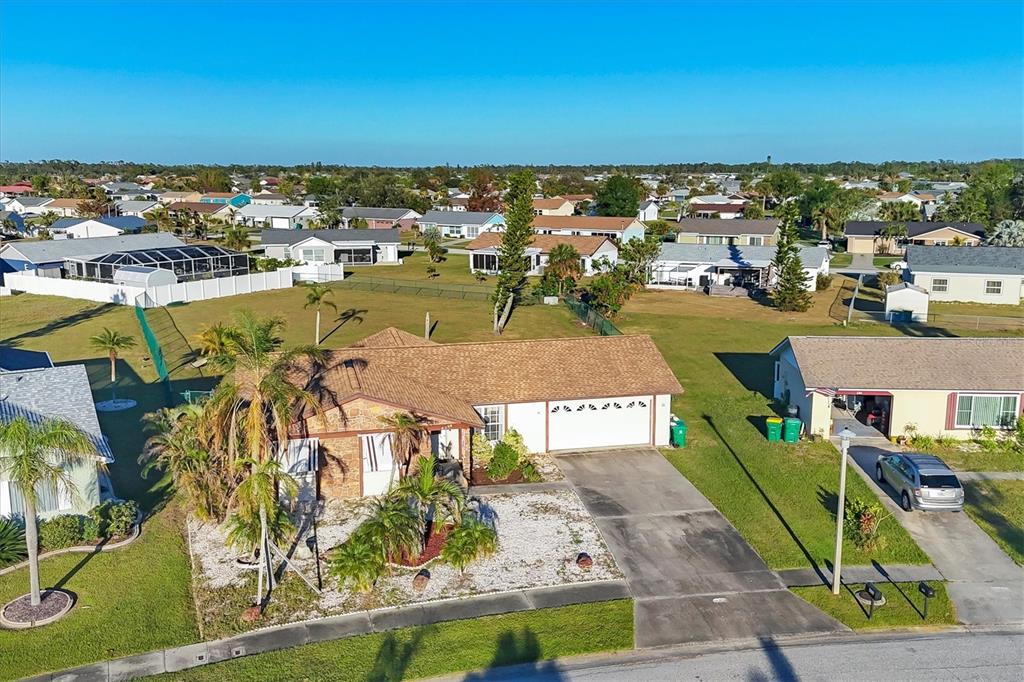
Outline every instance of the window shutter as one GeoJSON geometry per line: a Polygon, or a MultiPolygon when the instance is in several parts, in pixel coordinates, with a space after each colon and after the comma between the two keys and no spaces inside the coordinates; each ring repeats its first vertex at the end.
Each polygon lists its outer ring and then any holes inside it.
{"type": "Polygon", "coordinates": [[[957,406],[957,393],[949,393],[947,400],[946,420],[945,427],[947,430],[951,430],[955,428],[955,422],[957,406]]]}

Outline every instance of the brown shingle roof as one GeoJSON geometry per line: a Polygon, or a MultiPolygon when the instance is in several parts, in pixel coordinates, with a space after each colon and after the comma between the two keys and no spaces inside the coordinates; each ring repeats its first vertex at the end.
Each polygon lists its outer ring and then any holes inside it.
{"type": "Polygon", "coordinates": [[[561,197],[555,197],[551,198],[533,198],[533,209],[549,210],[553,210],[561,208],[567,203],[572,203],[561,197]]]}
{"type": "Polygon", "coordinates": [[[403,347],[430,345],[436,345],[435,343],[416,335],[394,327],[389,327],[370,335],[350,345],[349,348],[403,347]]]}
{"type": "Polygon", "coordinates": [[[772,353],[777,353],[788,343],[792,349],[805,384],[809,388],[838,388],[883,390],[902,389],[933,390],[1024,391],[1024,338],[987,338],[817,337],[794,336],[779,344],[772,353]]]}
{"type": "MultiPolygon", "coordinates": [[[[591,236],[547,235],[535,235],[531,241],[531,246],[540,248],[542,253],[549,253],[556,246],[560,244],[568,244],[574,247],[579,254],[586,256],[591,256],[609,239],[605,237],[591,236]]],[[[465,247],[470,251],[496,247],[501,243],[502,234],[497,232],[483,232],[465,247]]]]}
{"type": "Polygon", "coordinates": [[[534,216],[532,226],[536,229],[580,229],[610,231],[623,231],[638,220],[634,217],[575,216],[534,216]]]}
{"type": "Polygon", "coordinates": [[[682,388],[649,336],[581,337],[577,338],[438,344],[423,341],[420,346],[364,347],[358,345],[326,353],[325,368],[313,382],[338,405],[357,397],[367,397],[403,406],[413,411],[444,416],[474,425],[481,424],[473,405],[680,393],[682,388]]]}
{"type": "Polygon", "coordinates": [[[45,206],[48,208],[72,208],[76,209],[79,207],[80,203],[84,201],[83,199],[67,198],[58,198],[60,199],[55,199],[45,206]]]}

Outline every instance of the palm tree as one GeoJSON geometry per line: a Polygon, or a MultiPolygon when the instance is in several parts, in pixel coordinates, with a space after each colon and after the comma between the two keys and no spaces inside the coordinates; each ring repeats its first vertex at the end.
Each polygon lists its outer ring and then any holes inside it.
{"type": "MultiPolygon", "coordinates": [[[[282,472],[279,462],[272,458],[257,460],[250,457],[241,457],[234,462],[237,471],[245,471],[245,477],[234,492],[235,512],[231,518],[231,532],[228,540],[252,552],[259,549],[261,567],[271,561],[269,543],[282,543],[295,528],[280,505],[278,495],[293,496],[297,493],[297,485],[294,479],[282,472]]],[[[262,596],[262,569],[256,598],[258,604],[262,596]]]]}
{"type": "Polygon", "coordinates": [[[201,355],[209,357],[222,355],[228,353],[228,340],[234,329],[220,322],[204,327],[201,332],[193,337],[198,347],[198,351],[201,355]]]}
{"type": "Polygon", "coordinates": [[[432,522],[439,521],[443,524],[449,522],[457,524],[461,521],[465,502],[463,491],[456,483],[435,475],[436,458],[432,456],[420,456],[416,473],[405,478],[394,491],[394,497],[409,501],[417,509],[421,542],[425,545],[432,530],[432,522]]]}
{"type": "Polygon", "coordinates": [[[337,306],[331,301],[325,299],[333,294],[333,289],[324,284],[313,282],[307,282],[305,285],[307,289],[306,298],[304,308],[316,307],[315,336],[315,345],[319,345],[321,341],[320,333],[321,315],[321,309],[323,305],[331,308],[337,313],[337,306]]]}
{"type": "Polygon", "coordinates": [[[384,564],[405,554],[413,558],[418,557],[423,547],[423,529],[422,521],[407,501],[397,496],[385,496],[375,499],[370,506],[370,516],[358,530],[367,540],[380,549],[380,563],[384,564]]]}
{"type": "Polygon", "coordinates": [[[393,438],[393,447],[403,470],[403,477],[407,475],[414,455],[419,452],[426,430],[424,426],[425,420],[420,416],[404,412],[397,412],[390,415],[379,417],[379,422],[392,432],[393,438]]]}
{"type": "Polygon", "coordinates": [[[144,219],[156,225],[158,231],[168,231],[173,225],[173,221],[165,206],[159,204],[150,211],[143,214],[144,219]]]}
{"type": "MultiPolygon", "coordinates": [[[[301,378],[309,375],[322,360],[322,352],[313,345],[281,351],[280,331],[284,322],[279,318],[258,319],[249,311],[242,311],[237,315],[235,328],[227,335],[224,351],[212,356],[213,363],[224,371],[225,376],[205,404],[212,434],[212,447],[226,454],[230,462],[240,462],[241,487],[251,475],[268,475],[267,471],[255,466],[270,459],[278,459],[278,454],[288,442],[290,428],[297,410],[321,417],[323,413],[318,401],[304,386],[301,378]]],[[[261,548],[258,582],[258,603],[262,603],[264,571],[269,571],[267,587],[273,588],[272,565],[267,527],[268,497],[251,496],[251,504],[260,504],[261,548]]]]}
{"type": "Polygon", "coordinates": [[[120,351],[134,347],[136,342],[134,337],[105,327],[101,333],[94,335],[89,339],[90,345],[98,350],[107,352],[109,357],[111,369],[111,384],[116,384],[116,363],[120,351]]]}
{"type": "Polygon", "coordinates": [[[250,246],[250,242],[248,234],[244,228],[238,227],[226,227],[222,232],[221,242],[225,248],[237,251],[246,251],[250,246]]]}
{"type": "Polygon", "coordinates": [[[47,420],[35,425],[23,416],[19,416],[0,425],[0,477],[8,480],[20,493],[23,500],[29,568],[31,605],[38,606],[41,602],[38,566],[38,535],[36,517],[36,505],[40,490],[63,488],[73,494],[77,494],[72,480],[65,467],[98,455],[97,450],[90,437],[68,422],[60,420],[47,420]]]}
{"type": "Polygon", "coordinates": [[[558,279],[558,293],[561,297],[565,279],[570,279],[574,281],[582,277],[582,270],[579,253],[571,244],[563,243],[552,248],[550,252],[546,270],[558,279]]]}

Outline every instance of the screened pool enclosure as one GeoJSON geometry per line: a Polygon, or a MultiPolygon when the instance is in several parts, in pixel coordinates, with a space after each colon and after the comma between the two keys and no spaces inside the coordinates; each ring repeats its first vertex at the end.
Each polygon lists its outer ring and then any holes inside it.
{"type": "Polygon", "coordinates": [[[117,252],[98,256],[70,257],[65,259],[65,269],[69,277],[104,282],[114,282],[116,273],[122,268],[132,266],[170,270],[176,277],[178,282],[184,282],[249,274],[248,255],[209,245],[190,245],[177,247],[167,247],[125,252],[117,252]]]}

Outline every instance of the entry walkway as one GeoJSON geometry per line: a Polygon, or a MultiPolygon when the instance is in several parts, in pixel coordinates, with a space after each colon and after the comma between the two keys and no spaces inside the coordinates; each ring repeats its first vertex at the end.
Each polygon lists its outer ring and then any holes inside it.
{"type": "MultiPolygon", "coordinates": [[[[850,446],[850,457],[857,464],[854,468],[877,494],[887,508],[930,558],[935,567],[947,582],[947,590],[963,623],[970,626],[1024,625],[1024,569],[1013,562],[997,544],[964,513],[942,512],[904,512],[889,485],[880,487],[874,479],[875,464],[879,455],[900,450],[884,438],[873,438],[850,446]]],[[[837,439],[832,442],[838,447],[837,439]]]]}
{"type": "Polygon", "coordinates": [[[636,603],[634,608],[636,646],[646,647],[708,641],[844,631],[845,627],[791,593],[721,513],[653,447],[560,454],[555,459],[597,523],[627,581],[636,603]]]}

